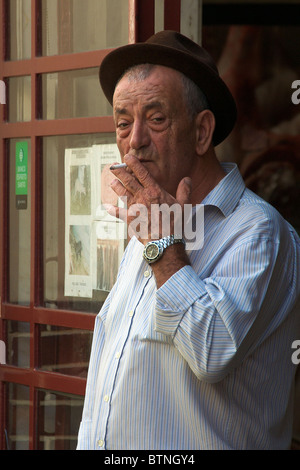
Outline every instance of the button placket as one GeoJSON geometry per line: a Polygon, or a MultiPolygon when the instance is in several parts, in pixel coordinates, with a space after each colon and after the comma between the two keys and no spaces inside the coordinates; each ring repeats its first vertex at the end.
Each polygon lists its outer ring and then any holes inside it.
{"type": "MultiPolygon", "coordinates": [[[[101,410],[101,424],[98,428],[98,436],[103,436],[98,438],[97,443],[97,447],[100,448],[105,449],[105,443],[106,431],[108,424],[111,411],[110,409],[113,398],[115,378],[121,365],[120,359],[122,356],[124,348],[127,342],[129,333],[132,326],[136,310],[137,307],[140,301],[140,295],[139,298],[132,297],[130,304],[129,302],[126,308],[130,307],[125,314],[124,329],[121,336],[115,342],[113,350],[110,350],[107,356],[107,360],[111,366],[107,374],[109,378],[103,391],[102,400],[102,407],[99,402],[99,406],[101,410]],[[110,362],[110,359],[114,359],[114,362],[110,362]],[[127,315],[127,322],[125,319],[127,315]]],[[[140,280],[145,287],[147,285],[153,274],[151,268],[144,266],[144,270],[139,274],[140,280]]]]}

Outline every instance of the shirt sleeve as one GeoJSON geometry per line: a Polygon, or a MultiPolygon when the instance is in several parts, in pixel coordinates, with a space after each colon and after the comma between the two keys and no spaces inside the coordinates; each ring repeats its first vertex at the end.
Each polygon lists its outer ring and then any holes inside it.
{"type": "Polygon", "coordinates": [[[173,342],[198,378],[210,382],[216,382],[223,379],[233,368],[238,366],[251,351],[282,322],[287,312],[290,301],[291,282],[287,266],[289,262],[278,257],[279,245],[266,239],[258,239],[243,244],[228,252],[216,266],[210,276],[202,278],[196,273],[192,266],[186,266],[169,279],[156,293],[155,327],[156,331],[173,337],[173,342]]]}

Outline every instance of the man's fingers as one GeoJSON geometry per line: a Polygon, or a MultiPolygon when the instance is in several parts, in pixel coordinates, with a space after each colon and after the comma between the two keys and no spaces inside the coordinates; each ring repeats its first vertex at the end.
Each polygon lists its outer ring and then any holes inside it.
{"type": "Polygon", "coordinates": [[[151,176],[149,172],[136,156],[134,156],[129,154],[124,157],[124,161],[126,162],[128,166],[133,172],[136,178],[144,188],[156,186],[157,184],[153,177],[151,176]]]}
{"type": "Polygon", "coordinates": [[[127,222],[127,209],[114,206],[110,204],[104,204],[104,206],[107,211],[110,215],[119,219],[123,221],[123,222],[127,222]]]}
{"type": "Polygon", "coordinates": [[[117,179],[112,181],[111,185],[112,189],[120,196],[127,196],[130,200],[133,195],[134,200],[138,201],[140,199],[139,192],[141,195],[141,199],[144,201],[143,190],[151,190],[150,194],[154,194],[156,190],[160,189],[158,185],[144,165],[139,161],[137,157],[128,154],[124,158],[128,168],[117,168],[112,170],[117,179]]]}
{"type": "Polygon", "coordinates": [[[123,182],[118,179],[114,179],[111,183],[111,187],[119,197],[126,196],[130,195],[129,194],[126,188],[123,183],[123,182]]]}
{"type": "Polygon", "coordinates": [[[128,192],[133,195],[142,188],[142,186],[129,166],[125,168],[118,168],[112,169],[113,174],[116,176],[117,180],[113,180],[111,184],[112,189],[120,196],[123,195],[127,195],[128,192]],[[121,190],[123,186],[124,190],[121,190]]]}

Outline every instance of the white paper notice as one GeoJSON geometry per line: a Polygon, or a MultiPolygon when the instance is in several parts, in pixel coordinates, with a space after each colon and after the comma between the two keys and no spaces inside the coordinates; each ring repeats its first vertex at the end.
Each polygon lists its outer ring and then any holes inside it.
{"type": "Polygon", "coordinates": [[[85,148],[65,149],[65,287],[64,292],[66,296],[70,296],[91,298],[94,290],[100,290],[109,291],[115,282],[120,260],[124,250],[124,224],[107,214],[103,204],[107,203],[118,204],[118,199],[110,187],[110,182],[113,177],[108,167],[114,162],[120,162],[120,157],[116,144],[104,144],[85,148]]]}

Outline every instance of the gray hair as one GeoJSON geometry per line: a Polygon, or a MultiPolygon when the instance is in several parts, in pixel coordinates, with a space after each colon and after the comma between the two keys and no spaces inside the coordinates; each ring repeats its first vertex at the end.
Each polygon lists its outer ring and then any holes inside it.
{"type": "MultiPolygon", "coordinates": [[[[191,116],[192,119],[200,112],[205,109],[209,109],[208,101],[205,95],[199,87],[190,79],[182,73],[178,71],[181,76],[188,112],[191,116]]],[[[145,80],[156,66],[155,64],[140,64],[127,69],[121,77],[118,82],[126,75],[129,81],[141,81],[145,80]]]]}

